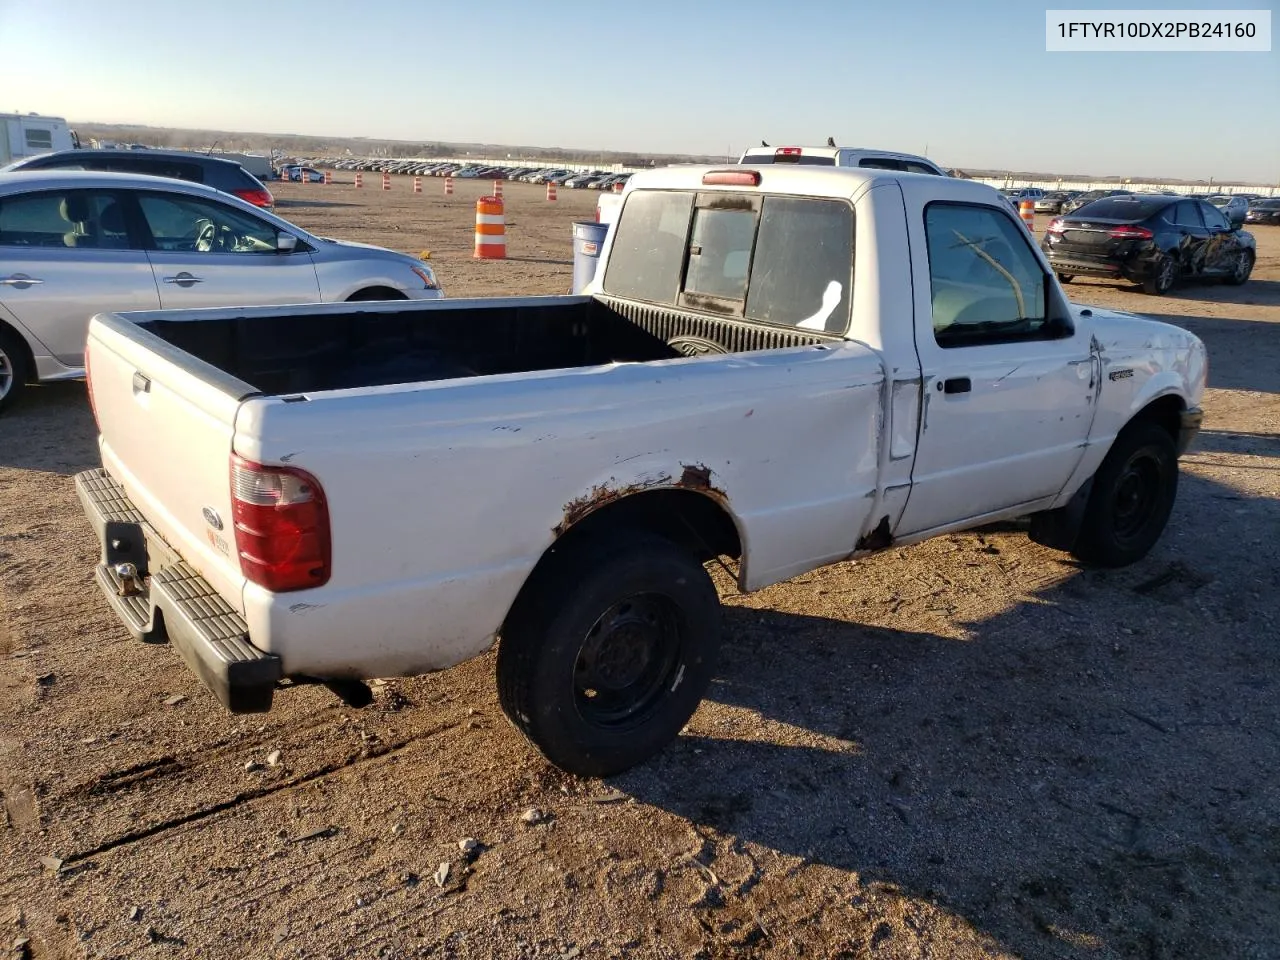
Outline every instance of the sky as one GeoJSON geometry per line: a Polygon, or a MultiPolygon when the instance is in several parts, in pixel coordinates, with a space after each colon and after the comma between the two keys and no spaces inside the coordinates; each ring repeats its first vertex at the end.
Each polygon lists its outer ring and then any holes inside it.
{"type": "MultiPolygon", "coordinates": [[[[297,134],[735,156],[748,145],[825,143],[924,153],[945,166],[1079,174],[1280,182],[1280,46],[1267,53],[1045,53],[1045,6],[1018,0],[831,2],[740,0],[642,0],[629,4],[562,2],[359,3],[352,0],[231,0],[196,5],[140,0],[0,0],[0,110],[52,114],[79,121],[297,134]]],[[[1274,3],[1165,3],[1161,9],[1272,9],[1273,30],[1280,31],[1274,3]]],[[[1076,1],[1051,8],[1097,7],[1076,1]]]]}

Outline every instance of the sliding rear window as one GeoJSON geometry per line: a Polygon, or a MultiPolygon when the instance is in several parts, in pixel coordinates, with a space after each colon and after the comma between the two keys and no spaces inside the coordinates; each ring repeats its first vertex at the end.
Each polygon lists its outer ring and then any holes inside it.
{"type": "Polygon", "coordinates": [[[630,194],[617,225],[603,287],[611,295],[828,333],[844,333],[848,324],[852,282],[854,215],[850,204],[841,200],[713,192],[695,194],[640,190],[630,194]]]}

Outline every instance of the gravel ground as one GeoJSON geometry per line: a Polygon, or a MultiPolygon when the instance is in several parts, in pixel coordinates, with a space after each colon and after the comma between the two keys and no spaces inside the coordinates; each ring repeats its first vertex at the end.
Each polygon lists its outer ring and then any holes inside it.
{"type": "MultiPolygon", "coordinates": [[[[1149,558],[1125,571],[1089,571],[1031,542],[1011,524],[828,568],[745,597],[717,570],[727,623],[724,661],[710,695],[682,737],[654,761],[610,781],[575,780],[546,765],[500,715],[489,655],[439,674],[377,685],[372,707],[351,710],[319,687],[282,691],[271,715],[235,718],[223,712],[169,649],[130,641],[90,581],[97,550],[74,495],[71,475],[99,462],[82,383],[40,387],[0,422],[0,942],[14,957],[991,958],[1280,958],[1280,693],[1277,681],[1280,598],[1280,229],[1259,227],[1260,262],[1248,286],[1184,288],[1157,300],[1116,284],[1076,282],[1068,290],[1077,301],[1134,310],[1190,328],[1207,342],[1211,360],[1205,433],[1184,462],[1178,502],[1168,531],[1149,558]]],[[[431,254],[450,296],[567,292],[571,272],[570,221],[590,218],[595,192],[565,191],[550,205],[537,187],[507,185],[510,259],[484,263],[470,258],[474,182],[445,199],[436,179],[417,197],[399,177],[393,191],[277,184],[281,214],[317,232],[431,254]]]]}

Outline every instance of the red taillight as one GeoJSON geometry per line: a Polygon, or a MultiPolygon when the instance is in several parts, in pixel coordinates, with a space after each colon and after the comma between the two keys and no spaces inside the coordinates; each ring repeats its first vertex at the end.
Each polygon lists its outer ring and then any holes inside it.
{"type": "Polygon", "coordinates": [[[273,592],[284,592],[321,586],[329,580],[331,553],[329,519],[323,490],[311,474],[292,468],[260,465],[233,454],[231,458],[233,521],[237,551],[242,572],[247,579],[273,592]]]}
{"type": "Polygon", "coordinates": [[[1116,227],[1108,231],[1108,235],[1113,238],[1120,239],[1151,239],[1154,233],[1149,229],[1144,227],[1127,225],[1116,227]]]}
{"type": "Polygon", "coordinates": [[[739,171],[719,170],[705,173],[701,181],[705,185],[758,186],[761,181],[760,172],[755,170],[739,171]]]}
{"type": "Polygon", "coordinates": [[[101,432],[93,397],[91,369],[91,340],[86,342],[84,361],[85,369],[86,387],[92,415],[99,432],[101,432]]]}
{"type": "Polygon", "coordinates": [[[1047,228],[1047,232],[1051,234],[1061,234],[1065,232],[1066,228],[1062,218],[1056,218],[1050,222],[1047,228]]]}
{"type": "Polygon", "coordinates": [[[798,156],[802,155],[802,147],[780,147],[775,150],[775,156],[798,156]]]}
{"type": "Polygon", "coordinates": [[[271,208],[274,204],[274,199],[271,193],[265,189],[245,189],[236,189],[233,194],[249,203],[262,208],[271,208]]]}

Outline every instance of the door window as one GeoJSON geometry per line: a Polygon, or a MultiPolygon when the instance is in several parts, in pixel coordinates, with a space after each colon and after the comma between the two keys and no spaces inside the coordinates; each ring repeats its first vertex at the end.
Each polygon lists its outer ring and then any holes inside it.
{"type": "Polygon", "coordinates": [[[143,216],[157,250],[251,255],[276,253],[278,232],[274,226],[245,213],[212,201],[178,194],[140,193],[138,199],[143,216]]]}
{"type": "Polygon", "coordinates": [[[1193,202],[1184,201],[1176,204],[1174,212],[1173,221],[1176,225],[1200,230],[1204,225],[1200,210],[1199,205],[1193,202]]]}
{"type": "Polygon", "coordinates": [[[945,348],[1044,339],[1067,332],[1048,325],[1046,276],[1027,241],[1025,229],[999,210],[990,207],[934,202],[925,211],[926,241],[930,272],[934,335],[938,345],[945,348]]]}
{"type": "Polygon", "coordinates": [[[28,247],[63,247],[109,249],[126,249],[131,246],[122,207],[110,193],[84,190],[53,190],[6,197],[0,200],[0,245],[28,247]]]}
{"type": "Polygon", "coordinates": [[[1203,215],[1205,225],[1212,230],[1230,230],[1231,228],[1226,216],[1217,208],[1211,204],[1203,203],[1194,204],[1203,215]]]}

